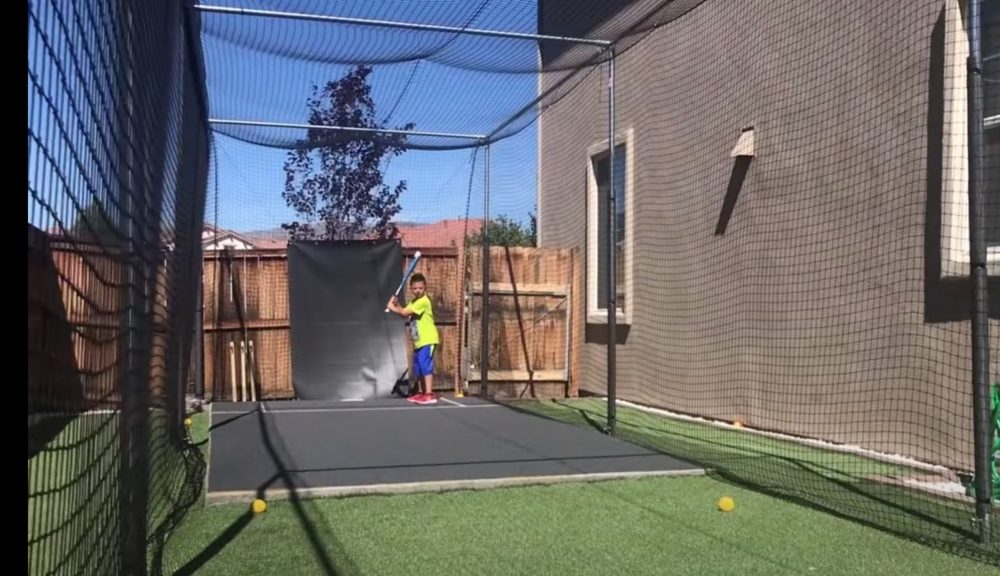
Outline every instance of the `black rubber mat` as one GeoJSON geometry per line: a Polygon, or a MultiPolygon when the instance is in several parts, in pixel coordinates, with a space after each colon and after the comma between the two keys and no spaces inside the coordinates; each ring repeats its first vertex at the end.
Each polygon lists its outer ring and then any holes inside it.
{"type": "Polygon", "coordinates": [[[689,463],[604,435],[597,431],[550,420],[470,397],[458,400],[444,399],[432,406],[417,406],[400,399],[380,399],[358,402],[313,401],[252,404],[217,403],[213,405],[208,493],[378,485],[622,473],[695,473],[701,469],[689,463]]]}

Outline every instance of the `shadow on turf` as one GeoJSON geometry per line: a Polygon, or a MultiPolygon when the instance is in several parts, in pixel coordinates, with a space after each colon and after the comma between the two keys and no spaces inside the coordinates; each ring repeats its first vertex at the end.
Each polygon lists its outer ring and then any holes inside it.
{"type": "MultiPolygon", "coordinates": [[[[265,447],[277,470],[277,474],[257,489],[258,497],[265,498],[267,489],[280,479],[289,492],[288,499],[298,520],[304,531],[323,574],[334,576],[340,573],[325,547],[323,543],[331,543],[339,548],[339,543],[329,529],[324,530],[325,534],[320,535],[320,528],[310,516],[306,504],[300,496],[291,478],[291,471],[281,459],[278,450],[275,445],[275,441],[280,441],[280,437],[270,432],[264,412],[258,409],[256,413],[265,447]]],[[[351,563],[345,553],[341,550],[341,563],[351,563]]],[[[358,571],[355,566],[348,566],[348,573],[354,573],[358,571]]]]}
{"type": "MultiPolygon", "coordinates": [[[[978,543],[970,521],[972,512],[963,509],[961,504],[943,501],[929,496],[925,498],[892,486],[849,481],[837,478],[843,471],[815,462],[806,462],[767,452],[661,429],[648,429],[636,424],[619,420],[617,437],[673,457],[689,461],[710,470],[710,474],[720,480],[773,497],[804,506],[952,554],[991,564],[1000,565],[1000,541],[987,548],[978,543]],[[740,450],[743,455],[725,455],[720,450],[740,450]]],[[[549,402],[564,413],[555,415],[525,406],[544,406],[539,401],[509,402],[496,401],[513,410],[561,422],[590,427],[598,431],[604,431],[605,414],[557,400],[549,402]]]]}
{"type": "MultiPolygon", "coordinates": [[[[339,547],[338,542],[328,528],[318,526],[307,507],[306,503],[299,495],[291,478],[292,472],[281,459],[275,443],[280,441],[277,436],[270,431],[265,413],[258,408],[241,415],[237,418],[255,416],[261,429],[261,436],[266,450],[278,471],[274,476],[257,488],[257,497],[265,500],[268,488],[281,481],[289,492],[288,499],[311,547],[322,574],[333,576],[341,574],[324,545],[326,543],[339,547]]],[[[239,534],[254,520],[254,512],[247,510],[200,552],[177,571],[176,575],[187,575],[194,574],[239,536],[239,534]]],[[[347,570],[350,574],[357,572],[356,567],[348,565],[347,570]]],[[[228,420],[219,425],[211,426],[210,430],[215,429],[233,420],[228,420]]],[[[341,563],[349,562],[345,553],[340,559],[341,563]]],[[[197,444],[204,444],[207,439],[197,444]]]]}
{"type": "MultiPolygon", "coordinates": [[[[280,442],[280,435],[271,433],[263,407],[259,402],[255,409],[211,427],[213,429],[252,415],[256,416],[265,448],[278,471],[276,475],[257,488],[257,497],[265,499],[267,489],[281,479],[289,493],[288,500],[304,531],[323,574],[333,576],[340,573],[323,543],[341,547],[328,527],[321,536],[321,529],[311,517],[304,502],[291,479],[291,472],[281,458],[274,442],[280,442]]],[[[232,254],[227,251],[225,262],[233,284],[234,306],[241,329],[246,330],[245,308],[242,299],[242,280],[237,269],[232,266],[232,254]]],[[[259,399],[263,388],[263,384],[256,361],[252,358],[248,367],[254,374],[253,381],[258,388],[256,392],[259,399]]],[[[341,553],[341,563],[350,563],[347,555],[341,553]]],[[[357,572],[356,567],[348,565],[348,572],[353,573],[357,572]]]]}
{"type": "Polygon", "coordinates": [[[253,519],[253,515],[252,511],[248,510],[231,524],[220,534],[204,549],[197,555],[182,566],[173,574],[176,576],[188,576],[194,574],[238,536],[250,523],[253,519]]]}
{"type": "Polygon", "coordinates": [[[189,510],[197,504],[201,495],[201,491],[206,469],[206,462],[198,444],[191,442],[189,438],[178,438],[173,439],[182,444],[181,452],[184,468],[184,479],[179,493],[171,504],[170,512],[167,516],[150,534],[149,540],[152,545],[151,552],[150,573],[154,576],[158,576],[163,573],[163,556],[170,536],[180,524],[189,510]]]}

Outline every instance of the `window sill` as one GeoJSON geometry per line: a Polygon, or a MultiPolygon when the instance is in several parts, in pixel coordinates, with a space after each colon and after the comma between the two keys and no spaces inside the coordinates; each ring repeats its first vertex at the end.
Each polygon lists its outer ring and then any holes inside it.
{"type": "MultiPolygon", "coordinates": [[[[606,309],[589,309],[587,316],[587,324],[602,324],[606,325],[608,322],[608,314],[606,309]]],[[[626,314],[619,308],[615,316],[617,325],[630,325],[632,320],[630,316],[626,314]]]]}
{"type": "MultiPolygon", "coordinates": [[[[941,276],[944,278],[961,278],[970,276],[970,272],[971,260],[970,255],[967,251],[957,255],[953,254],[951,258],[947,258],[942,261],[942,271],[941,276]]],[[[1000,276],[1000,246],[987,247],[987,276],[1000,276]]]]}

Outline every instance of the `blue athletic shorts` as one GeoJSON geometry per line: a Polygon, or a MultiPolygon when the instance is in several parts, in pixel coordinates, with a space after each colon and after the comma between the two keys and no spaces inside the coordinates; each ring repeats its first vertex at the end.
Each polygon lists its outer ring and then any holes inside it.
{"type": "Polygon", "coordinates": [[[413,377],[418,378],[425,376],[434,374],[434,354],[436,346],[432,344],[414,350],[412,366],[412,373],[413,377]]]}

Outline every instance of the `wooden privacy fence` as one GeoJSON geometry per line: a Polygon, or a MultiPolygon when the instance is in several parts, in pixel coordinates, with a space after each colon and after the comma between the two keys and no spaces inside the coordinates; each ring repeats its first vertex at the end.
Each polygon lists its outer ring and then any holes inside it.
{"type": "Polygon", "coordinates": [[[287,271],[287,256],[285,250],[255,250],[227,253],[219,251],[206,252],[202,270],[203,304],[203,348],[205,393],[215,400],[251,400],[250,392],[259,390],[262,398],[290,398],[294,396],[291,384],[291,358],[287,271]]]}
{"type": "MultiPolygon", "coordinates": [[[[28,317],[29,411],[79,411],[101,408],[117,408],[121,401],[120,388],[127,342],[126,269],[128,261],[120,250],[44,232],[28,224],[28,317]]],[[[167,397],[168,370],[164,362],[172,325],[168,294],[174,289],[169,266],[169,251],[163,250],[155,262],[151,262],[147,288],[150,308],[148,367],[148,402],[153,406],[162,406],[167,397]]]]}
{"type": "MultiPolygon", "coordinates": [[[[579,388],[579,354],[584,335],[584,324],[577,308],[583,302],[581,289],[582,273],[579,268],[579,251],[572,249],[490,247],[489,280],[488,392],[489,396],[518,397],[555,397],[576,396],[579,388]]],[[[478,391],[481,380],[482,275],[482,250],[469,250],[470,281],[466,294],[469,313],[466,324],[467,366],[466,378],[472,392],[478,391]]]]}
{"type": "Polygon", "coordinates": [[[113,405],[118,402],[121,350],[119,346],[124,270],[121,259],[102,253],[94,247],[70,245],[51,239],[49,235],[28,225],[28,411],[74,411],[113,405]]]}
{"type": "MultiPolygon", "coordinates": [[[[254,400],[256,390],[262,399],[294,398],[290,333],[287,252],[280,249],[205,253],[203,272],[204,380],[206,394],[215,400],[254,400]]],[[[572,326],[574,295],[579,293],[577,252],[570,250],[527,248],[491,248],[490,363],[490,378],[492,391],[558,397],[576,394],[576,354],[583,336],[583,325],[572,326]]],[[[479,339],[481,316],[481,250],[449,248],[404,248],[404,269],[418,249],[423,256],[416,270],[426,276],[442,341],[437,363],[436,390],[454,390],[478,386],[479,339]]]]}

